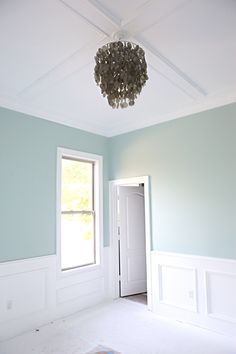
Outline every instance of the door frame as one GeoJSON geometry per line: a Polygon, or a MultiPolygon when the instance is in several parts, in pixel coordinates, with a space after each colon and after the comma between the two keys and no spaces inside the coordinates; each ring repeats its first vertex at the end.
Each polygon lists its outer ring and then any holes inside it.
{"type": "Polygon", "coordinates": [[[139,176],[141,177],[136,177],[113,180],[109,182],[109,194],[110,216],[110,247],[111,251],[110,253],[109,286],[109,290],[110,296],[114,299],[119,298],[119,257],[118,242],[119,238],[118,231],[117,208],[118,191],[118,187],[123,186],[130,186],[140,184],[144,184],[144,199],[145,221],[145,228],[146,250],[146,261],[147,283],[147,305],[149,310],[152,310],[152,306],[151,265],[151,221],[150,194],[150,176],[139,176]]]}

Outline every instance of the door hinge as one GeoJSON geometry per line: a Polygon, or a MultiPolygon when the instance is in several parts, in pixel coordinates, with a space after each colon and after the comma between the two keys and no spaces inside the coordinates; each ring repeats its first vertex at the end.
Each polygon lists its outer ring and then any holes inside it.
{"type": "Polygon", "coordinates": [[[119,275],[118,278],[119,282],[121,282],[121,275],[119,275]]]}
{"type": "Polygon", "coordinates": [[[117,231],[118,239],[120,239],[120,226],[118,226],[117,231]]]}

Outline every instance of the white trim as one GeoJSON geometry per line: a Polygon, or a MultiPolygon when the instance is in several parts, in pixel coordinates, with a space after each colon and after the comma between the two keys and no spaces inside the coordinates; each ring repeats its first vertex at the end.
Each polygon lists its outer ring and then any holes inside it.
{"type": "Polygon", "coordinates": [[[185,266],[181,266],[167,265],[163,263],[159,263],[158,266],[159,280],[158,278],[159,296],[159,302],[160,304],[164,304],[170,306],[181,308],[188,311],[194,312],[198,312],[197,295],[197,269],[194,267],[185,266]],[[194,286],[193,293],[194,303],[191,307],[183,305],[184,306],[178,306],[170,302],[166,301],[163,297],[162,277],[162,267],[170,267],[168,268],[183,270],[192,271],[194,275],[194,286]]]}
{"type": "Polygon", "coordinates": [[[119,263],[118,256],[118,245],[117,241],[118,237],[117,230],[118,230],[117,219],[117,187],[122,186],[126,186],[143,183],[144,184],[145,216],[145,225],[146,247],[146,258],[147,280],[147,295],[148,309],[152,310],[152,301],[151,260],[151,246],[150,205],[150,176],[141,176],[140,177],[136,177],[114,180],[109,182],[109,190],[110,212],[110,232],[111,252],[110,265],[111,263],[110,284],[110,292],[111,297],[115,298],[119,297],[119,285],[118,263],[119,263]]]}
{"type": "Polygon", "coordinates": [[[13,337],[26,331],[30,331],[58,318],[64,317],[98,304],[107,300],[107,287],[108,259],[109,249],[102,248],[105,267],[92,271],[77,274],[77,275],[57,278],[57,262],[56,255],[45,256],[13,261],[0,262],[0,341],[13,337]]]}
{"type": "MultiPolygon", "coordinates": [[[[108,136],[106,130],[97,125],[96,125],[94,121],[92,125],[84,121],[83,122],[77,118],[76,124],[71,124],[68,120],[68,115],[67,117],[63,114],[57,112],[51,113],[53,112],[48,112],[41,109],[26,105],[25,103],[16,102],[14,98],[7,99],[0,96],[0,107],[14,111],[20,113],[27,115],[29,119],[33,117],[35,118],[47,120],[54,123],[62,125],[85,131],[86,132],[100,135],[105,137],[108,136]]],[[[74,118],[73,116],[70,118],[74,118]]]]}
{"type": "Polygon", "coordinates": [[[210,279],[210,275],[215,274],[215,275],[219,275],[223,277],[231,277],[235,279],[236,279],[236,274],[234,273],[230,273],[219,271],[205,270],[204,275],[205,279],[206,297],[206,314],[210,317],[214,319],[216,319],[224,321],[231,322],[234,324],[236,324],[236,318],[231,317],[216,313],[212,313],[211,311],[210,304],[210,283],[209,285],[210,279]]]}
{"type": "Polygon", "coordinates": [[[191,324],[227,335],[236,337],[236,315],[234,294],[236,290],[236,260],[182,254],[156,251],[151,251],[152,276],[153,310],[157,315],[168,318],[191,324]],[[162,273],[162,266],[168,267],[171,271],[162,273]],[[185,272],[186,268],[192,270],[192,274],[188,277],[185,272]],[[212,281],[210,276],[216,276],[212,281]],[[163,291],[164,296],[161,295],[163,291]]]}
{"type": "Polygon", "coordinates": [[[156,253],[159,256],[176,257],[190,259],[195,259],[201,261],[208,261],[212,262],[212,260],[215,260],[217,262],[222,262],[231,263],[235,265],[236,267],[236,259],[224,258],[215,257],[203,256],[192,254],[186,254],[174,252],[166,252],[164,251],[152,250],[151,253],[154,254],[156,253]]]}
{"type": "Polygon", "coordinates": [[[56,189],[57,187],[56,195],[57,193],[56,202],[56,235],[57,233],[56,241],[57,271],[57,277],[67,277],[72,275],[76,275],[80,273],[89,272],[101,268],[103,265],[102,249],[103,245],[103,160],[102,156],[90,153],[83,152],[75,150],[58,147],[57,150],[57,178],[56,189]],[[96,238],[96,262],[95,264],[69,270],[61,271],[61,229],[60,231],[61,220],[61,160],[63,156],[76,157],[85,160],[93,161],[95,163],[94,172],[94,182],[95,198],[94,198],[96,214],[95,232],[96,238]]]}

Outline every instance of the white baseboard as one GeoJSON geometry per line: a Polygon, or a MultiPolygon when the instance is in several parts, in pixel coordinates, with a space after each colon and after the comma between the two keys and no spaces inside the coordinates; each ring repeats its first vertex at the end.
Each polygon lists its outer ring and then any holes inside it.
{"type": "MultiPolygon", "coordinates": [[[[71,276],[67,278],[58,278],[56,266],[56,256],[50,256],[10,262],[0,263],[0,341],[38,327],[55,319],[69,315],[102,302],[113,296],[112,272],[108,272],[111,265],[110,248],[106,246],[103,250],[103,266],[99,269],[71,276]]],[[[151,255],[152,299],[153,310],[160,316],[192,324],[230,336],[236,336],[236,261],[152,251],[151,255]]]]}
{"type": "Polygon", "coordinates": [[[29,330],[32,330],[55,319],[69,315],[102,302],[108,297],[107,293],[108,283],[108,266],[109,248],[103,248],[103,266],[99,269],[70,276],[67,278],[59,278],[57,275],[57,262],[56,255],[28,259],[24,260],[0,263],[0,341],[12,337],[29,330]]]}
{"type": "Polygon", "coordinates": [[[152,295],[153,311],[162,316],[192,324],[205,328],[230,336],[236,336],[236,302],[235,298],[236,290],[236,260],[230,260],[213,258],[152,251],[151,257],[152,261],[152,295]]]}

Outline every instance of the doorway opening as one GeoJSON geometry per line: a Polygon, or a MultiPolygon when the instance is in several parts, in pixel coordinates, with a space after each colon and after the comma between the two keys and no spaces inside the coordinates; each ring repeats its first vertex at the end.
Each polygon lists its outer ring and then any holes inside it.
{"type": "Polygon", "coordinates": [[[113,298],[123,297],[138,302],[148,304],[148,309],[152,309],[151,298],[151,254],[150,206],[149,176],[142,177],[138,177],[112,181],[110,183],[110,210],[111,232],[111,259],[112,269],[110,279],[112,295],[113,298]]]}

